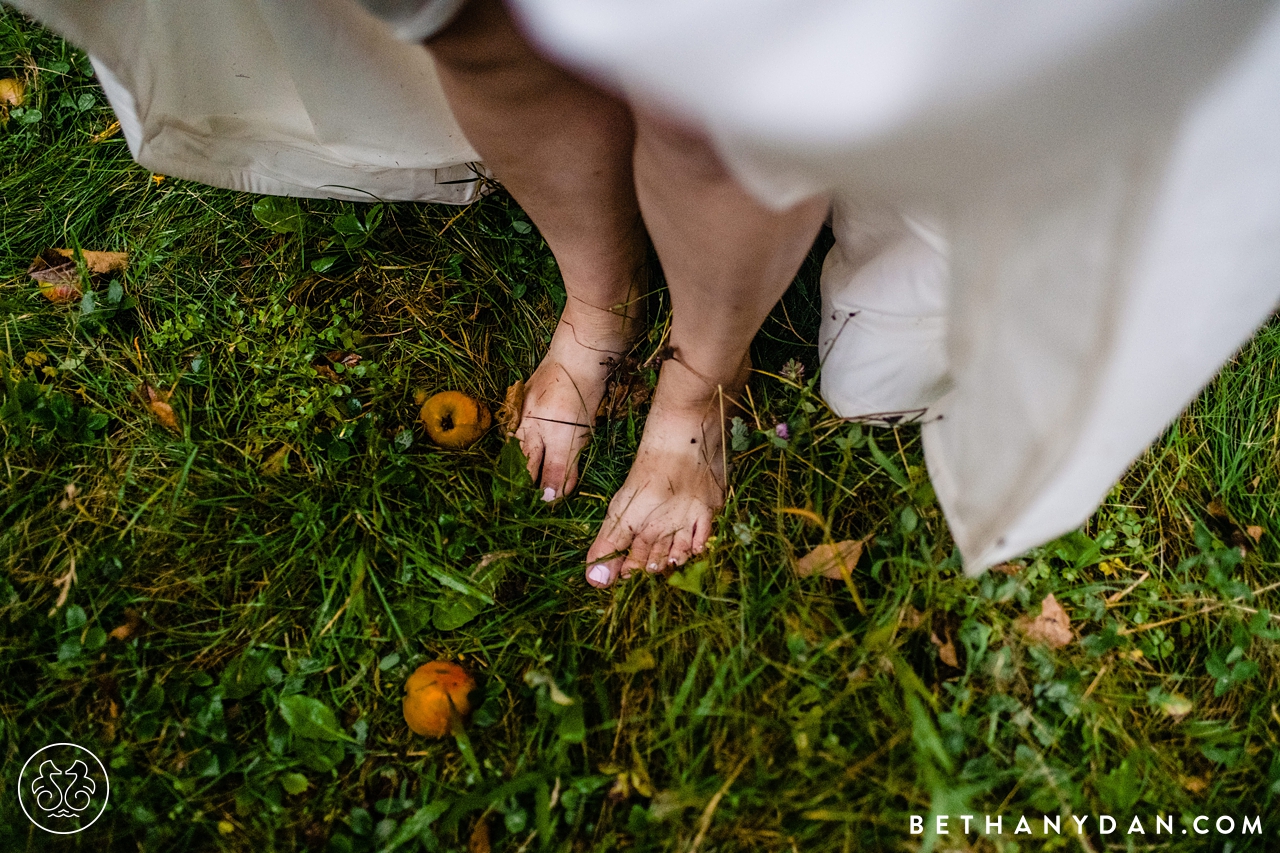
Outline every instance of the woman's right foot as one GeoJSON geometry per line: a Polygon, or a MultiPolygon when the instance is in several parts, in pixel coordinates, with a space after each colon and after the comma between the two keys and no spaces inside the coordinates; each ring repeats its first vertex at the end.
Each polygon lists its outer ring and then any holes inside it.
{"type": "Polygon", "coordinates": [[[736,401],[746,383],[750,365],[745,362],[720,385],[671,358],[663,366],[655,398],[647,418],[638,453],[625,482],[613,498],[596,539],[587,554],[586,580],[595,587],[606,587],[636,571],[658,572],[683,564],[692,556],[702,552],[726,496],[725,420],[737,411],[736,401]]]}
{"type": "Polygon", "coordinates": [[[542,500],[550,502],[570,493],[578,482],[578,459],[588,443],[597,412],[603,398],[610,373],[628,351],[641,326],[634,304],[607,310],[569,299],[554,333],[548,352],[526,384],[520,423],[515,434],[528,461],[529,471],[542,494],[542,500]]]}

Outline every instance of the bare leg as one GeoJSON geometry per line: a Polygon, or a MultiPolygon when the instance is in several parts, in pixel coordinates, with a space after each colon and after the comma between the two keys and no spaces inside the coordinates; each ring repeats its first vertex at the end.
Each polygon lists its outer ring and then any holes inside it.
{"type": "Polygon", "coordinates": [[[587,441],[611,363],[628,349],[644,318],[639,280],[648,247],[632,182],[633,122],[626,104],[570,75],[538,56],[517,32],[499,0],[473,0],[447,29],[427,42],[451,106],[468,139],[538,227],[559,263],[568,298],[547,354],[527,384],[524,417],[517,435],[546,501],[572,491],[577,481],[577,458],[587,441]]]}
{"type": "Polygon", "coordinates": [[[737,184],[705,141],[651,113],[637,110],[634,174],[644,220],[664,270],[672,302],[671,357],[666,359],[635,463],[625,483],[612,500],[604,525],[588,553],[587,581],[603,587],[641,567],[653,572],[681,563],[702,550],[727,493],[722,415],[732,413],[734,399],[747,380],[749,345],[771,308],[792,281],[826,214],[828,199],[812,199],[781,213],[762,207],[737,184]]]}

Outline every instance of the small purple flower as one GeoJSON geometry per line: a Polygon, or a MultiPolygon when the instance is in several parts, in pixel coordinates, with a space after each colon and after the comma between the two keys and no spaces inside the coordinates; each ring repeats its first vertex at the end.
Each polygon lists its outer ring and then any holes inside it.
{"type": "Polygon", "coordinates": [[[781,369],[781,375],[785,378],[797,384],[802,383],[805,373],[805,368],[803,363],[794,358],[787,361],[781,369]]]}
{"type": "Polygon", "coordinates": [[[781,422],[775,425],[775,433],[777,437],[784,440],[788,440],[790,436],[788,424],[785,422],[781,422]]]}

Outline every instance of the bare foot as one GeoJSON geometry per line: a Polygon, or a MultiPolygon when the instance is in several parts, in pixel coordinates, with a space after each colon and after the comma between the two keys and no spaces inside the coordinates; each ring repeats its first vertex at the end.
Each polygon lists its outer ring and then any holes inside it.
{"type": "Polygon", "coordinates": [[[542,499],[549,502],[573,491],[578,480],[578,458],[588,442],[610,371],[628,350],[640,326],[635,306],[630,306],[630,317],[622,306],[609,311],[570,299],[555,330],[548,352],[526,384],[521,421],[515,434],[528,461],[530,474],[542,492],[542,499]]]}
{"type": "Polygon", "coordinates": [[[606,518],[587,556],[587,582],[596,587],[608,587],[619,575],[626,577],[640,568],[653,573],[684,564],[692,555],[701,553],[711,532],[715,516],[725,503],[726,469],[723,439],[724,417],[733,414],[737,393],[744,387],[748,371],[745,364],[738,377],[721,390],[679,362],[670,359],[664,363],[652,408],[648,416],[637,457],[623,486],[612,499],[606,518]]]}

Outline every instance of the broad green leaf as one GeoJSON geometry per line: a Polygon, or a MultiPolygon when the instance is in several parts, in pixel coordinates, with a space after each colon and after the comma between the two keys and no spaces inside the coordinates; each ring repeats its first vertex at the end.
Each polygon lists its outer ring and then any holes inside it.
{"type": "Polygon", "coordinates": [[[223,671],[220,681],[224,697],[235,700],[247,697],[273,681],[269,673],[273,664],[270,654],[264,651],[250,649],[232,661],[223,671]]]}
{"type": "Polygon", "coordinates": [[[420,808],[402,824],[381,853],[388,853],[412,841],[418,840],[425,831],[449,809],[450,805],[449,801],[436,801],[420,808]]]}
{"type": "Polygon", "coordinates": [[[307,738],[297,738],[295,742],[295,748],[298,758],[304,766],[317,772],[327,772],[335,768],[345,755],[341,743],[326,742],[307,738]]]}
{"type": "Polygon", "coordinates": [[[281,698],[279,706],[281,715],[295,736],[324,741],[337,741],[346,738],[339,726],[334,712],[321,701],[301,694],[294,694],[281,698]]]}
{"type": "Polygon", "coordinates": [[[302,229],[303,214],[296,199],[266,196],[253,203],[252,210],[254,217],[264,226],[277,233],[296,233],[302,229]]]}
{"type": "Polygon", "coordinates": [[[697,595],[702,595],[703,579],[710,565],[709,561],[705,559],[699,559],[688,564],[668,578],[667,583],[673,587],[697,595]]]}
{"type": "Polygon", "coordinates": [[[280,778],[281,787],[289,794],[296,795],[303,793],[309,786],[309,782],[306,776],[300,773],[294,772],[283,774],[280,778]]]}

